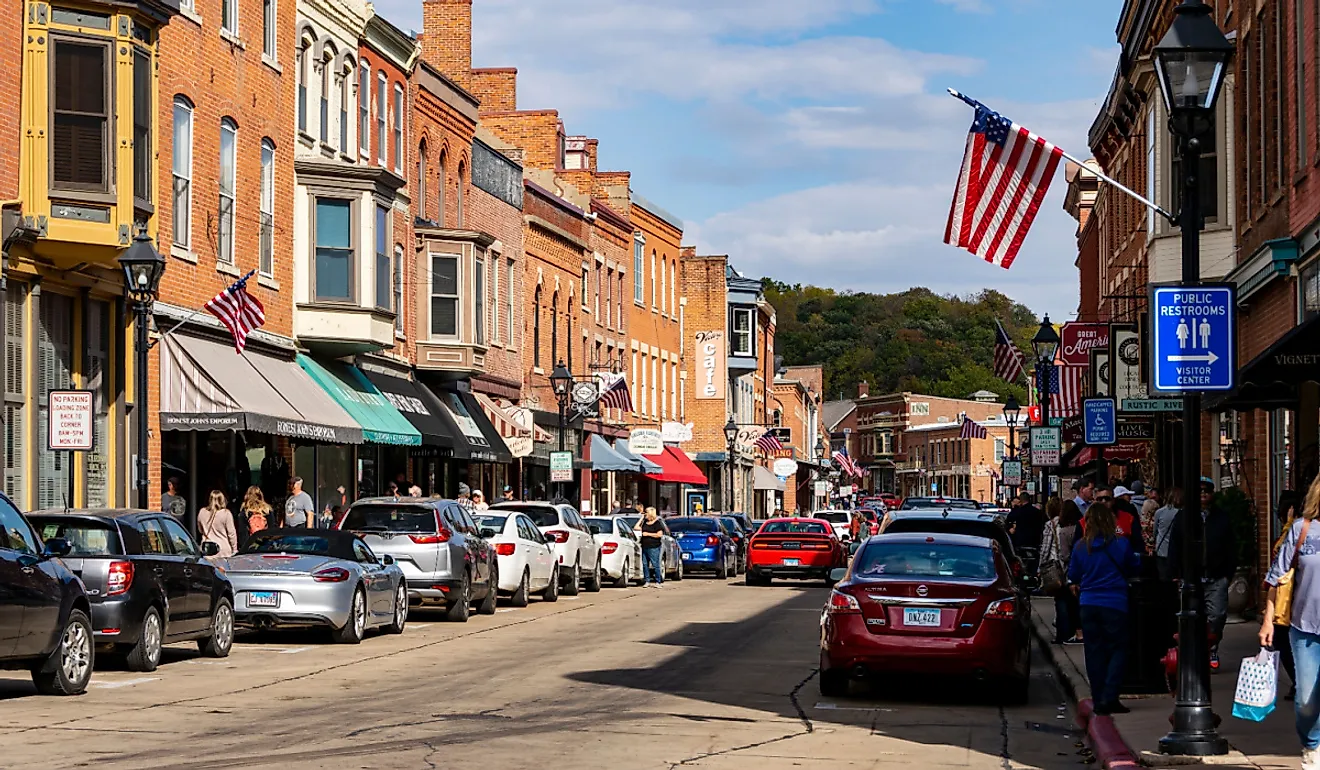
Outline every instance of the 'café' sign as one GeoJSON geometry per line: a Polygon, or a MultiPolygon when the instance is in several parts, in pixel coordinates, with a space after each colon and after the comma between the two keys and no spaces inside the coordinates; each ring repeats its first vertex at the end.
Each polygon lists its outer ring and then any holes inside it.
{"type": "Polygon", "coordinates": [[[1095,349],[1108,349],[1110,342],[1110,328],[1108,324],[1069,322],[1062,325],[1060,336],[1059,358],[1063,363],[1071,365],[1088,365],[1090,361],[1090,350],[1095,349]]]}

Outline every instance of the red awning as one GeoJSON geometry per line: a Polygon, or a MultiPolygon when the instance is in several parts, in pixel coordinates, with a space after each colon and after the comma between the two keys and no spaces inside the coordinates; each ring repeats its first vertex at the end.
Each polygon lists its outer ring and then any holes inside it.
{"type": "Polygon", "coordinates": [[[666,446],[664,451],[661,455],[648,456],[647,459],[659,465],[662,469],[662,473],[644,474],[649,478],[663,482],[702,485],[708,484],[707,477],[687,456],[684,452],[674,447],[666,446]]]}

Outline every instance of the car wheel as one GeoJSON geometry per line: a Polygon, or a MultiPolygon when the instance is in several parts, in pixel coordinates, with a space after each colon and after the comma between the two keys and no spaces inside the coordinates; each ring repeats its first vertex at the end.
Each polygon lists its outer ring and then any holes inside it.
{"type": "Polygon", "coordinates": [[[727,556],[722,558],[716,570],[716,578],[722,580],[728,579],[729,570],[727,556]]]}
{"type": "Polygon", "coordinates": [[[355,589],[350,608],[350,615],[344,626],[331,632],[335,643],[348,644],[360,644],[365,634],[367,609],[366,608],[366,595],[364,589],[360,586],[355,589]]]}
{"type": "Polygon", "coordinates": [[[849,681],[846,670],[838,669],[822,669],[819,673],[819,691],[821,696],[828,697],[846,697],[849,693],[849,681]]]}
{"type": "Polygon", "coordinates": [[[602,567],[600,554],[598,554],[595,568],[591,570],[586,579],[584,587],[586,592],[591,593],[595,593],[600,591],[602,586],[602,567]]]}
{"type": "Polygon", "coordinates": [[[488,590],[486,595],[479,606],[478,613],[484,615],[492,615],[496,612],[498,593],[498,569],[492,566],[488,583],[488,590]]]}
{"type": "Polygon", "coordinates": [[[217,603],[213,613],[210,636],[198,640],[198,648],[202,655],[213,658],[223,658],[229,655],[234,639],[234,615],[230,599],[222,597],[217,603]]]}
{"type": "Polygon", "coordinates": [[[465,574],[460,582],[458,591],[446,613],[446,620],[453,622],[467,622],[470,616],[471,602],[471,591],[470,578],[465,574]]]}
{"type": "Polygon", "coordinates": [[[32,671],[32,679],[39,693],[46,695],[76,695],[84,692],[91,677],[94,661],[94,649],[92,639],[92,625],[86,613],[78,609],[72,609],[60,636],[60,640],[55,649],[42,665],[32,671]]]}
{"type": "Polygon", "coordinates": [[[575,564],[571,571],[562,588],[562,594],[565,596],[577,596],[580,592],[580,587],[581,573],[579,564],[575,564]]]}
{"type": "Polygon", "coordinates": [[[748,586],[761,586],[766,584],[765,578],[754,570],[749,570],[746,572],[745,583],[748,586]]]}
{"type": "Polygon", "coordinates": [[[625,588],[629,587],[632,581],[631,564],[626,560],[623,565],[620,577],[614,583],[615,587],[621,588],[625,588]]]}
{"type": "Polygon", "coordinates": [[[680,557],[676,567],[673,580],[676,582],[682,581],[684,577],[684,565],[680,557]]]}
{"type": "Polygon", "coordinates": [[[155,671],[160,662],[163,640],[163,626],[159,611],[154,607],[149,607],[142,620],[138,642],[132,646],[126,657],[126,666],[130,671],[141,672],[155,671]]]}
{"type": "Polygon", "coordinates": [[[518,587],[511,596],[510,603],[512,607],[526,607],[529,602],[529,588],[530,578],[529,571],[525,569],[523,573],[518,587]]]}
{"type": "Polygon", "coordinates": [[[735,556],[735,562],[733,574],[736,576],[744,573],[744,570],[742,558],[739,556],[735,556]]]}
{"type": "Polygon", "coordinates": [[[553,603],[557,601],[559,597],[559,568],[557,564],[552,568],[552,573],[548,584],[542,594],[543,601],[549,603],[553,603]]]}
{"type": "Polygon", "coordinates": [[[392,621],[385,629],[388,634],[403,634],[409,610],[409,600],[406,582],[401,580],[396,592],[394,612],[392,621]]]}

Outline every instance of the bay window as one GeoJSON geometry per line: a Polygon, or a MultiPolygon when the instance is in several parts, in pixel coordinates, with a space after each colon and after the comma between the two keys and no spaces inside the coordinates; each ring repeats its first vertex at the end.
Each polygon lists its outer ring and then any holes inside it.
{"type": "Polygon", "coordinates": [[[353,244],[354,227],[353,222],[354,204],[352,200],[331,198],[317,198],[315,205],[315,239],[314,296],[317,301],[352,302],[354,297],[354,286],[355,250],[353,244]]]}
{"type": "Polygon", "coordinates": [[[459,331],[459,256],[450,254],[432,254],[431,259],[431,336],[436,337],[458,337],[459,331]]]}
{"type": "Polygon", "coordinates": [[[375,235],[375,304],[378,309],[391,310],[393,270],[391,265],[390,234],[390,209],[385,206],[376,206],[375,235]]]}

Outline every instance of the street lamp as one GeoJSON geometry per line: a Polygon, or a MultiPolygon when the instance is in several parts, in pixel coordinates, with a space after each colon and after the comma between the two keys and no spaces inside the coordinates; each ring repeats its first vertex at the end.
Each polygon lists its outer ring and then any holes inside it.
{"type": "MultiPolygon", "coordinates": [[[[815,458],[816,462],[820,467],[824,467],[824,464],[828,462],[827,455],[827,448],[822,437],[819,437],[815,448],[815,458]]],[[[813,483],[813,510],[815,509],[819,496],[815,489],[813,483]]],[[[822,474],[818,470],[813,472],[813,481],[819,480],[822,474]]]]}
{"type": "MultiPolygon", "coordinates": [[[[561,453],[566,450],[566,415],[573,383],[573,376],[566,368],[564,363],[561,359],[556,365],[549,377],[559,409],[559,430],[558,448],[561,453]]],[[[563,499],[563,482],[558,482],[558,498],[563,499]]]]}
{"type": "Polygon", "coordinates": [[[1010,393],[1002,409],[1009,432],[1008,450],[1010,457],[1016,457],[1015,448],[1015,427],[1021,412],[1021,406],[1015,396],[1010,393]]]}
{"type": "Polygon", "coordinates": [[[153,238],[142,229],[118,259],[124,274],[125,292],[131,300],[135,316],[135,410],[137,433],[137,506],[142,509],[149,508],[149,433],[147,400],[148,396],[148,329],[153,304],[165,266],[165,261],[154,246],[153,238]]]}
{"type": "MultiPolygon", "coordinates": [[[[1054,358],[1060,343],[1060,338],[1049,318],[1045,315],[1037,332],[1030,343],[1036,357],[1037,379],[1037,394],[1041,412],[1041,424],[1047,428],[1050,424],[1049,406],[1051,385],[1054,376],[1054,358]]],[[[1049,500],[1049,469],[1043,466],[1040,470],[1039,490],[1042,505],[1049,500]]]]}
{"type": "Polygon", "coordinates": [[[734,448],[739,431],[739,426],[731,415],[723,430],[725,435],[727,452],[726,457],[726,485],[721,495],[727,495],[728,499],[721,499],[722,506],[726,512],[732,512],[736,504],[733,498],[734,448]]]}
{"type": "MultiPolygon", "coordinates": [[[[1210,137],[1214,124],[1214,111],[1233,46],[1214,22],[1212,9],[1199,0],[1184,0],[1176,9],[1170,29],[1155,48],[1156,71],[1172,133],[1178,139],[1182,194],[1177,223],[1182,232],[1182,285],[1193,286],[1200,282],[1199,238],[1203,223],[1199,171],[1202,141],[1210,137]]],[[[1183,393],[1183,451],[1182,486],[1187,492],[1181,517],[1184,540],[1178,642],[1178,677],[1172,730],[1160,740],[1161,753],[1201,756],[1226,754],[1229,744],[1217,733],[1211,700],[1207,623],[1204,610],[1203,563],[1204,530],[1200,502],[1201,408],[1199,392],[1183,393]]]]}

